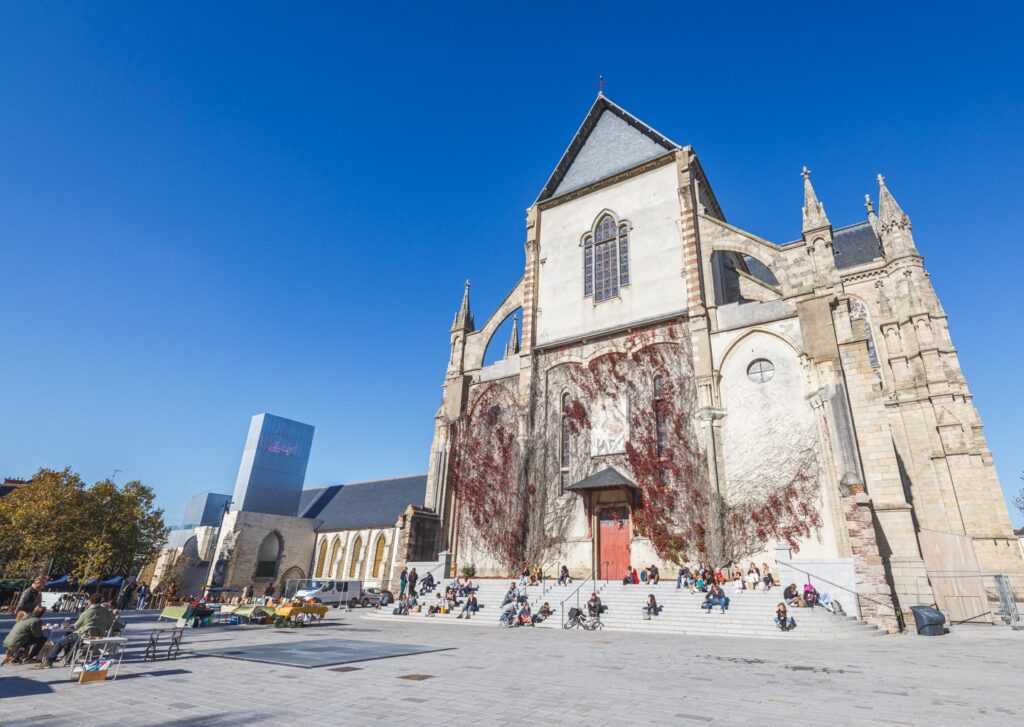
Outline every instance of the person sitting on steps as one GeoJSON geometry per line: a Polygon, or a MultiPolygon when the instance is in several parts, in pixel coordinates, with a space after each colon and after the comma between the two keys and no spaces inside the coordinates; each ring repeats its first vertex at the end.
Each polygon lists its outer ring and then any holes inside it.
{"type": "Polygon", "coordinates": [[[518,615],[518,622],[520,626],[527,626],[525,625],[534,626],[531,609],[529,603],[523,604],[523,606],[518,615]]]}
{"type": "Polygon", "coordinates": [[[785,602],[789,605],[797,607],[804,605],[797,586],[795,583],[792,583],[784,589],[783,597],[785,602]]]}
{"type": "Polygon", "coordinates": [[[660,574],[657,566],[652,564],[648,570],[648,583],[651,585],[657,585],[660,580],[660,574]]]}
{"type": "Polygon", "coordinates": [[[720,607],[722,613],[724,614],[728,607],[730,599],[726,596],[719,585],[716,583],[711,585],[710,589],[701,607],[709,613],[715,604],[720,607]]]}
{"type": "Polygon", "coordinates": [[[804,587],[803,599],[807,607],[809,607],[813,609],[818,602],[818,592],[811,583],[807,583],[804,587]]]}
{"type": "Polygon", "coordinates": [[[764,591],[768,592],[775,584],[773,576],[767,564],[768,563],[762,563],[762,575],[764,586],[764,591]]]}
{"type": "Polygon", "coordinates": [[[591,618],[599,620],[603,607],[600,599],[596,593],[592,593],[591,597],[586,604],[588,616],[591,618]]]}
{"type": "Polygon", "coordinates": [[[538,611],[533,617],[533,622],[538,623],[548,618],[552,615],[552,611],[548,602],[544,602],[538,611]]]}
{"type": "Polygon", "coordinates": [[[558,585],[562,586],[567,585],[572,582],[572,580],[569,574],[568,569],[566,565],[561,566],[560,574],[558,580],[558,585]]]}
{"type": "Polygon", "coordinates": [[[651,615],[656,616],[659,614],[660,608],[653,593],[648,595],[648,597],[644,609],[646,613],[646,618],[650,619],[651,615]]]}
{"type": "Polygon", "coordinates": [[[476,596],[474,593],[470,593],[460,613],[456,618],[461,619],[465,616],[466,620],[470,619],[471,615],[476,613],[478,609],[478,604],[476,596]]]}
{"type": "Polygon", "coordinates": [[[779,628],[781,630],[785,632],[791,630],[796,626],[794,618],[788,616],[788,614],[785,602],[780,602],[777,607],[773,621],[779,628]]]}

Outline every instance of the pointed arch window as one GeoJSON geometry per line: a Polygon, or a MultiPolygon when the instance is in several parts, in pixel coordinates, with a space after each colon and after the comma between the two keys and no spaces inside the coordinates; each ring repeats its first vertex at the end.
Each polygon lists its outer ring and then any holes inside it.
{"type": "Polygon", "coordinates": [[[385,549],[385,537],[382,533],[378,538],[376,542],[372,571],[372,578],[378,578],[380,574],[380,570],[384,555],[385,549]]]}
{"type": "Polygon", "coordinates": [[[560,438],[560,453],[559,457],[561,485],[564,489],[569,483],[570,442],[569,411],[571,400],[568,393],[563,393],[561,399],[560,438]]]}
{"type": "Polygon", "coordinates": [[[324,574],[325,563],[327,555],[328,544],[325,538],[321,543],[319,550],[316,568],[315,571],[315,577],[322,577],[324,574]]]}
{"type": "Polygon", "coordinates": [[[359,564],[360,555],[362,547],[362,540],[361,536],[356,538],[355,542],[352,548],[350,565],[348,578],[352,579],[355,578],[359,564]]]}
{"type": "Polygon", "coordinates": [[[629,223],[625,221],[617,221],[612,214],[607,212],[599,216],[592,230],[583,237],[584,290],[585,296],[593,296],[595,303],[619,296],[619,288],[630,284],[629,245],[629,223]]]}
{"type": "Polygon", "coordinates": [[[872,367],[876,368],[880,365],[874,341],[867,308],[864,302],[856,298],[850,298],[849,303],[849,312],[851,321],[860,321],[866,334],[866,342],[868,350],[869,360],[872,367]]]}
{"type": "Polygon", "coordinates": [[[335,565],[338,561],[338,557],[340,546],[340,539],[336,536],[334,539],[331,549],[330,556],[328,561],[326,574],[329,576],[332,569],[336,567],[335,565]]]}

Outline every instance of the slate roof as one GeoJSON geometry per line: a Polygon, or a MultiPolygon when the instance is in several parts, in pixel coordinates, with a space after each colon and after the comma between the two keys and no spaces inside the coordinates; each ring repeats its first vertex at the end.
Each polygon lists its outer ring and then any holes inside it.
{"type": "Polygon", "coordinates": [[[566,487],[565,490],[576,491],[582,491],[614,487],[625,487],[637,489],[637,485],[631,480],[613,467],[608,467],[600,471],[566,487]]]}
{"type": "Polygon", "coordinates": [[[880,244],[869,222],[860,223],[833,230],[833,249],[837,269],[843,269],[853,267],[873,261],[882,257],[880,244]]]}
{"type": "Polygon", "coordinates": [[[563,194],[678,149],[679,145],[661,134],[600,93],[538,197],[538,202],[563,194]],[[595,136],[595,147],[588,153],[586,148],[591,136],[595,136]]]}
{"type": "Polygon", "coordinates": [[[398,517],[410,505],[423,506],[427,479],[426,475],[415,476],[376,481],[332,486],[303,491],[298,516],[322,520],[318,531],[326,531],[393,526],[398,517]]]}

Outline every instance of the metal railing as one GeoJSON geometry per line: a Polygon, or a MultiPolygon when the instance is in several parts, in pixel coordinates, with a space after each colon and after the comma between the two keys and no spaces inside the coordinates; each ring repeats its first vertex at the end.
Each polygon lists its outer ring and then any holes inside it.
{"type": "MultiPolygon", "coordinates": [[[[858,618],[863,618],[863,613],[861,602],[863,600],[885,608],[892,608],[896,617],[901,631],[905,629],[903,614],[894,604],[887,604],[859,593],[849,588],[836,583],[816,574],[794,565],[792,561],[777,560],[779,567],[784,566],[807,576],[807,583],[811,585],[811,577],[819,582],[828,584],[844,592],[854,596],[857,606],[857,614],[858,618]]],[[[780,582],[780,588],[786,588],[780,582]]]]}
{"type": "Polygon", "coordinates": [[[570,595],[560,602],[559,608],[562,626],[564,627],[566,615],[565,604],[573,599],[574,595],[576,600],[576,608],[580,608],[579,596],[580,590],[589,582],[593,582],[596,590],[596,584],[595,573],[593,570],[590,575],[577,586],[570,595]]]}
{"type": "Polygon", "coordinates": [[[936,599],[930,604],[946,614],[951,624],[994,623],[997,619],[1016,629],[1021,629],[1019,610],[1010,580],[1006,575],[973,571],[936,571],[916,578],[918,592],[930,591],[936,599]],[[954,582],[959,580],[976,580],[979,589],[984,592],[984,601],[976,612],[964,613],[965,609],[971,607],[975,601],[970,594],[944,592],[935,582],[954,582]]]}

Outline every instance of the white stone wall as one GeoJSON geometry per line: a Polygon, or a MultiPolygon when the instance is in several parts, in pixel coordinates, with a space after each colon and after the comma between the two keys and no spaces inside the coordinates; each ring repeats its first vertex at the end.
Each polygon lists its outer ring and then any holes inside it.
{"type": "MultiPolygon", "coordinates": [[[[730,501],[761,500],[766,489],[781,490],[808,461],[820,473],[820,450],[814,411],[808,403],[803,370],[797,353],[789,342],[767,331],[754,331],[745,336],[736,338],[721,364],[721,401],[725,414],[722,424],[725,490],[730,501]],[[754,383],[747,375],[748,366],[757,359],[766,359],[774,365],[774,374],[766,383],[754,383]]],[[[800,555],[804,557],[835,557],[839,555],[833,530],[837,526],[825,498],[825,484],[817,506],[824,523],[819,533],[801,544],[800,555]]]]}
{"type": "Polygon", "coordinates": [[[537,322],[537,345],[594,332],[623,326],[635,321],[647,320],[686,309],[686,288],[682,271],[682,247],[678,225],[679,207],[675,166],[670,164],[543,211],[540,216],[540,265],[537,322]],[[605,208],[630,223],[630,285],[620,289],[620,297],[595,304],[593,297],[584,297],[582,238],[605,208]]]}

